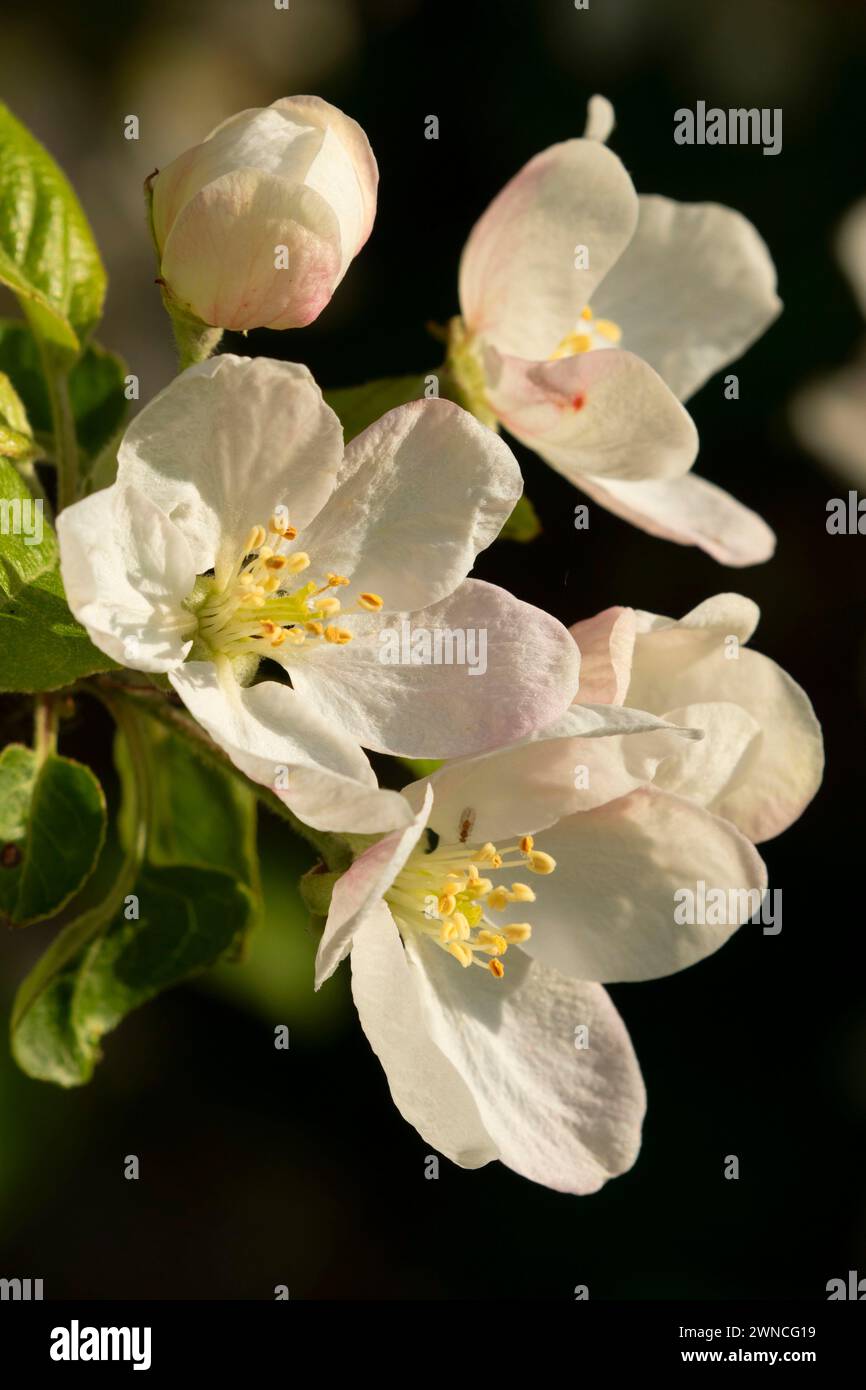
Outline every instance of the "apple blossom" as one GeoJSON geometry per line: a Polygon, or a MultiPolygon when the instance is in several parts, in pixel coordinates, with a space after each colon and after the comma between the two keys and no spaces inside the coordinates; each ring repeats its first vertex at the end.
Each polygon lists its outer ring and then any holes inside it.
{"type": "Polygon", "coordinates": [[[755,602],[738,594],[720,594],[702,603],[678,621],[625,607],[613,607],[571,627],[582,654],[581,687],[576,701],[630,707],[653,712],[671,722],[705,730],[704,741],[684,745],[659,768],[654,785],[686,797],[729,820],[756,844],[779,834],[799,817],[820,786],[823,769],[822,733],[807,695],[791,677],[767,656],[746,647],[761,614],[755,602]]]}
{"type": "Polygon", "coordinates": [[[488,583],[464,579],[478,552],[494,539],[521,492],[520,470],[505,443],[447,400],[417,401],[388,413],[343,449],[341,426],[305,366],[224,354],[187,370],[140,412],[120,443],[116,483],[63,510],[58,519],[62,574],[69,604],[98,648],[128,668],[166,675],[180,698],[236,765],[254,780],[271,787],[314,829],[382,830],[407,818],[400,795],[380,790],[362,748],[419,757],[467,753],[528,734],[566,710],[578,686],[579,654],[566,629],[550,616],[488,583]],[[487,637],[487,676],[475,681],[454,665],[383,665],[381,634],[405,620],[427,630],[483,628],[487,637]],[[280,665],[283,679],[253,682],[263,656],[280,665]]]}
{"type": "MultiPolygon", "coordinates": [[[[863,345],[854,360],[828,375],[805,386],[798,394],[792,406],[792,420],[796,434],[806,448],[858,486],[866,488],[866,350],[863,345]]],[[[866,198],[849,210],[838,231],[836,243],[837,256],[852,288],[862,313],[866,318],[866,198]]]]}
{"type": "Polygon", "coordinates": [[[314,96],[279,99],[269,107],[241,112],[216,127],[202,142],[180,155],[152,179],[152,218],[162,277],[173,300],[205,324],[241,331],[261,326],[282,329],[307,325],[319,315],[370,233],[375,215],[378,173],[372,150],[361,127],[337,108],[314,96]]]}
{"type": "Polygon", "coordinates": [[[652,785],[660,763],[696,734],[637,711],[576,706],[550,728],[517,745],[450,763],[403,791],[416,812],[412,825],[396,829],[360,855],[334,886],[330,912],[317,957],[317,987],[351,951],[352,990],[362,1026],[386,1072],[394,1101],[426,1141],[462,1167],[477,1167],[497,1158],[527,1178],[563,1192],[588,1193],[631,1166],[638,1152],[646,1095],[627,1032],[602,982],[649,979],[682,969],[717,949],[749,913],[743,910],[725,924],[679,925],[673,913],[676,889],[700,879],[717,887],[761,891],[767,879],[757,851],[733,825],[693,802],[652,785]]]}
{"type": "Polygon", "coordinates": [[[451,321],[449,362],[462,399],[491,426],[499,423],[602,505],[653,534],[685,544],[697,544],[723,563],[740,566],[768,559],[775,545],[772,533],[761,519],[714,485],[688,473],[699,449],[695,427],[682,405],[719,368],[742,353],[779,313],[774,269],[764,242],[746,218],[717,204],[685,204],[661,197],[638,196],[622,163],[603,143],[612,126],[612,107],[601,97],[591,101],[586,135],[550,147],[530,160],[496,197],[473,228],[462,254],[458,284],[462,318],[451,321]]]}

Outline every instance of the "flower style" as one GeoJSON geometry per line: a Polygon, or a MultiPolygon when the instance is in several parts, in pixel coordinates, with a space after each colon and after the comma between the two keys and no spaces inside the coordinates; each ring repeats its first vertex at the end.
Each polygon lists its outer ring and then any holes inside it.
{"type": "Polygon", "coordinates": [[[464,401],[491,426],[499,423],[597,502],[654,535],[699,546],[724,564],[745,565],[768,559],[775,539],[763,520],[717,487],[689,473],[698,449],[695,427],[682,405],[713,373],[743,352],[780,312],[774,269],[765,244],[747,219],[717,204],[683,204],[658,196],[638,196],[622,163],[603,143],[614,124],[611,104],[596,96],[591,102],[586,136],[554,145],[533,158],[496,197],[470,233],[460,264],[459,291],[462,317],[452,321],[450,363],[464,401]]]}
{"type": "Polygon", "coordinates": [[[241,112],[216,127],[202,142],[179,156],[153,179],[153,227],[161,264],[161,277],[178,303],[206,324],[241,331],[262,326],[280,330],[309,324],[320,314],[373,229],[379,170],[362,127],[338,109],[317,97],[302,96],[278,100],[269,107],[241,112]]]}
{"type": "Polygon", "coordinates": [[[611,608],[571,628],[582,654],[581,685],[576,701],[630,707],[653,712],[670,722],[702,729],[706,735],[704,741],[680,745],[675,755],[667,758],[656,773],[655,786],[688,798],[732,822],[753,842],[760,843],[781,833],[800,816],[820,786],[823,769],[822,732],[808,697],[798,684],[771,659],[745,646],[757,626],[761,612],[752,600],[737,594],[719,594],[701,604],[678,621],[625,607],[611,608]]]}
{"type": "Polygon", "coordinates": [[[69,605],[98,647],[126,667],[166,675],[185,705],[244,773],[275,790],[301,818],[316,829],[384,830],[412,819],[400,794],[380,790],[359,744],[378,751],[417,757],[463,754],[529,734],[566,710],[578,686],[579,653],[567,630],[552,617],[486,582],[464,579],[478,552],[492,542],[521,492],[520,473],[508,446],[457,406],[440,400],[418,401],[390,412],[355,439],[343,454],[342,428],[305,366],[225,355],[188,369],[137,416],[120,445],[116,483],[64,510],[58,518],[62,573],[69,605]],[[465,666],[382,664],[382,634],[409,621],[424,631],[482,629],[487,635],[487,670],[483,679],[468,679],[465,666]],[[254,680],[263,656],[280,665],[282,679],[254,680]]]}
{"type": "MultiPolygon", "coordinates": [[[[805,447],[859,487],[866,487],[866,348],[862,348],[857,358],[831,374],[808,385],[799,392],[792,406],[792,421],[796,433],[805,447]]],[[[866,318],[866,198],[849,210],[838,231],[836,246],[838,258],[852,288],[862,313],[866,318]]]]}
{"type": "Polygon", "coordinates": [[[653,785],[660,764],[696,734],[635,710],[576,706],[543,733],[509,748],[451,762],[403,791],[417,812],[413,825],[393,831],[361,855],[337,882],[316,963],[319,986],[351,950],[352,990],[363,1028],[386,1072],[394,1102],[426,1141],[462,1167],[477,1167],[497,1158],[527,1178],[563,1192],[588,1193],[631,1166],[638,1152],[645,1097],[640,1071],[625,1027],[602,982],[648,979],[678,971],[713,952],[750,913],[740,902],[725,925],[677,925],[673,894],[699,878],[720,889],[761,890],[767,881],[762,860],[737,828],[691,800],[653,785]]]}

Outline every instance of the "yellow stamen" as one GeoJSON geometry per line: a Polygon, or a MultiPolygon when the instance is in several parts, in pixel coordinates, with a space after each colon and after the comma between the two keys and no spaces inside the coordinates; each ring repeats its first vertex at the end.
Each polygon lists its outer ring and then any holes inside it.
{"type": "Polygon", "coordinates": [[[329,626],[324,629],[324,636],[327,641],[333,644],[342,645],[347,643],[352,640],[352,633],[344,629],[329,626]]]}
{"type": "Polygon", "coordinates": [[[298,552],[287,558],[287,563],[286,567],[289,574],[294,575],[299,573],[309,567],[310,563],[310,556],[305,552],[298,552]]]}
{"type": "Polygon", "coordinates": [[[519,847],[522,853],[529,853],[534,848],[534,838],[530,835],[524,835],[519,841],[519,847]]]}
{"type": "Polygon", "coordinates": [[[587,305],[581,310],[580,317],[581,319],[588,322],[592,321],[593,315],[591,308],[587,305]]]}
{"type": "Polygon", "coordinates": [[[329,587],[346,586],[350,583],[349,579],[341,575],[330,572],[327,575],[328,583],[329,587]]]}
{"type": "Polygon", "coordinates": [[[360,606],[364,609],[370,611],[378,611],[382,609],[384,601],[379,595],[367,592],[364,592],[359,595],[358,601],[360,606]]]}
{"type": "Polygon", "coordinates": [[[517,923],[515,924],[510,924],[502,929],[502,934],[509,943],[516,944],[523,943],[531,937],[532,933],[532,928],[530,923],[517,923]]]}
{"type": "Polygon", "coordinates": [[[287,566],[288,562],[287,557],[280,555],[272,555],[266,559],[266,565],[268,569],[275,570],[282,570],[287,566]]]}
{"type": "Polygon", "coordinates": [[[601,336],[614,343],[618,343],[622,337],[622,330],[615,322],[604,319],[599,319],[595,321],[595,329],[601,336]]]}
{"type": "Polygon", "coordinates": [[[487,968],[495,978],[500,979],[504,976],[505,970],[500,960],[493,958],[487,963],[487,968]]]}
{"type": "Polygon", "coordinates": [[[341,604],[339,600],[333,597],[328,597],[318,600],[316,606],[323,616],[328,617],[333,616],[340,612],[341,608],[341,604]]]}
{"type": "Polygon", "coordinates": [[[444,917],[450,917],[456,909],[456,899],[451,893],[446,893],[439,897],[437,906],[440,914],[444,917]]]}
{"type": "Polygon", "coordinates": [[[252,528],[247,538],[244,548],[244,554],[248,554],[259,550],[266,538],[266,533],[264,527],[257,525],[252,528]]]}
{"type": "Polygon", "coordinates": [[[527,866],[533,872],[542,875],[546,875],[552,873],[556,867],[556,861],[549,855],[541,851],[532,851],[528,856],[527,866]]]}
{"type": "Polygon", "coordinates": [[[307,632],[315,636],[321,637],[324,632],[324,627],[322,623],[318,621],[310,621],[304,625],[307,632]]]}
{"type": "MultiPolygon", "coordinates": [[[[446,948],[463,967],[467,967],[471,965],[473,960],[473,955],[471,950],[463,942],[453,941],[448,944],[446,948]]],[[[491,961],[490,966],[497,962],[491,961]]]]}
{"type": "Polygon", "coordinates": [[[505,888],[500,886],[494,889],[488,896],[486,900],[486,904],[491,910],[498,911],[504,910],[508,905],[512,897],[505,888]]]}
{"type": "Polygon", "coordinates": [[[536,900],[536,895],[530,886],[522,883],[513,883],[511,886],[511,900],[517,902],[532,902],[536,900]]]}

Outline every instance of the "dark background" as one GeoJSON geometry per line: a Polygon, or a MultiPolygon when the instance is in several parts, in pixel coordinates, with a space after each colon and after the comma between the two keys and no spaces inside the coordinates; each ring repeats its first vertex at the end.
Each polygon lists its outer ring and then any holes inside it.
{"type": "MultiPolygon", "coordinates": [[[[645,1072],[650,1107],[638,1166],[593,1197],[574,1199],[535,1187],[497,1164],[469,1173],[442,1162],[439,1181],[424,1180],[425,1144],[399,1116],[349,1003],[346,972],[312,996],[312,943],[292,883],[308,859],[275,822],[263,827],[269,910],[247,965],[152,1003],[107,1040],[105,1060],[89,1088],[65,1094],[25,1078],[0,1054],[0,1275],[43,1277],[47,1297],[269,1299],[280,1282],[298,1299],[570,1298],[579,1283],[595,1298],[825,1297],[826,1280],[866,1266],[862,1144],[866,1111],[866,1021],[862,961],[865,593],[862,538],[826,534],[826,502],[849,488],[798,449],[786,424],[789,402],[805,380],[846,361],[865,329],[830,250],[839,216],[863,193],[866,11],[852,0],[594,0],[580,13],[569,0],[451,5],[410,0],[295,0],[281,13],[267,0],[202,4],[92,1],[4,13],[0,93],[61,160],[80,190],[113,278],[102,339],[125,352],[147,399],[172,375],[169,334],[160,309],[140,203],[140,181],[233,111],[309,89],[337,103],[364,125],[383,179],[374,235],[320,321],[302,333],[250,335],[245,351],[306,360],[324,387],[435,367],[441,357],[424,324],[456,313],[456,262],[471,225],[506,179],[545,145],[582,133],[587,96],[598,90],[614,100],[619,124],[611,142],[641,191],[731,204],[756,222],[777,263],[785,314],[737,366],[741,399],[725,401],[720,374],[690,404],[702,438],[698,470],[765,515],[780,537],[776,559],[751,571],[727,571],[699,552],[650,538],[592,505],[589,532],[573,530],[574,489],[527,451],[516,448],[545,536],[529,548],[498,544],[476,570],[570,623],[617,602],[678,616],[712,593],[735,588],[758,600],[764,615],[754,645],[780,662],[810,693],[827,733],[828,770],[821,794],[794,828],[764,849],[772,887],[783,889],[784,929],[776,938],[746,926],[720,954],[668,980],[613,989],[645,1072]],[[783,153],[674,145],[673,110],[696,103],[783,107],[783,153]],[[141,142],[122,140],[123,115],[140,115],[141,142]],[[290,1025],[291,1050],[273,1050],[274,1023],[290,1025]],[[141,1180],[124,1181],[123,1158],[139,1155],[141,1180]],[[740,1156],[740,1181],[722,1177],[727,1154],[740,1156]],[[426,115],[440,117],[439,142],[423,139],[426,115]]],[[[43,941],[37,928],[2,940],[4,1006],[43,941]]],[[[64,750],[102,763],[106,729],[82,721],[64,750]]]]}

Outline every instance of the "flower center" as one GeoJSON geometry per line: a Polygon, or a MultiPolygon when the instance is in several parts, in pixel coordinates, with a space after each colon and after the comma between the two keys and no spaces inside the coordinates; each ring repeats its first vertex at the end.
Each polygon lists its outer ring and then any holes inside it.
{"type": "Polygon", "coordinates": [[[502,960],[510,944],[524,943],[531,936],[532,926],[528,922],[500,925],[488,914],[502,912],[513,903],[535,902],[535,892],[523,882],[497,886],[479,870],[497,871],[519,867],[538,875],[550,874],[557,867],[552,857],[534,847],[533,836],[527,835],[501,850],[490,842],[476,848],[460,844],[439,845],[428,854],[417,848],[385,896],[402,936],[413,930],[428,936],[466,968],[473,964],[486,968],[496,979],[504,975],[502,960]]]}
{"type": "Polygon", "coordinates": [[[581,311],[578,327],[564,338],[552,354],[549,360],[556,360],[592,350],[611,348],[619,344],[622,337],[622,331],[618,324],[610,320],[595,318],[590,307],[586,305],[581,311]]]}
{"type": "MultiPolygon", "coordinates": [[[[299,576],[310,568],[310,556],[302,551],[287,552],[287,546],[297,538],[297,530],[274,514],[267,529],[261,525],[253,526],[228,578],[218,588],[214,580],[204,580],[204,595],[194,594],[189,602],[198,620],[198,637],[210,651],[230,657],[249,655],[266,656],[270,647],[315,645],[324,642],[342,646],[351,640],[352,633],[332,621],[342,610],[342,604],[332,591],[350,584],[348,577],[328,572],[323,583],[313,580],[298,582],[299,576]]],[[[360,593],[355,609],[369,612],[381,610],[384,601],[376,594],[360,593]]]]}

